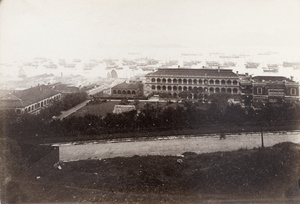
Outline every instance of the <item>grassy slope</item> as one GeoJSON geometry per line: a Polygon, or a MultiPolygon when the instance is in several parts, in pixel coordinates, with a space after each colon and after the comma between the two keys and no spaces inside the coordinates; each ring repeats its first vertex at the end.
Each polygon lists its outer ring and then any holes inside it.
{"type": "Polygon", "coordinates": [[[157,156],[142,157],[136,156],[129,158],[116,158],[97,161],[95,160],[71,162],[61,164],[62,170],[53,169],[53,162],[50,157],[38,162],[25,174],[18,179],[18,185],[21,192],[12,191],[11,197],[17,198],[16,194],[20,194],[19,198],[24,202],[54,202],[59,201],[63,202],[112,201],[133,202],[144,201],[156,203],[160,201],[169,203],[196,202],[213,199],[258,199],[263,198],[272,199],[285,199],[288,195],[288,189],[297,185],[297,181],[300,177],[300,146],[292,143],[282,143],[271,148],[247,150],[243,149],[232,152],[220,152],[203,154],[185,153],[185,157],[157,156]],[[40,180],[35,178],[41,176],[40,180]]]}

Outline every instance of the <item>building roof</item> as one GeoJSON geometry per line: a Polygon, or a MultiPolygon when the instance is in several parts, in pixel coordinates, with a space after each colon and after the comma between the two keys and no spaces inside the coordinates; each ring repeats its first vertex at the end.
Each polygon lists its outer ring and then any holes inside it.
{"type": "Polygon", "coordinates": [[[14,101],[19,100],[20,102],[21,103],[17,106],[20,107],[24,107],[50,97],[55,95],[59,93],[59,92],[53,90],[47,86],[45,85],[41,85],[39,86],[33,87],[25,90],[19,91],[15,93],[10,93],[0,99],[0,100],[5,101],[14,101]]]}
{"type": "Polygon", "coordinates": [[[286,77],[282,76],[256,76],[252,78],[255,82],[263,82],[264,79],[264,81],[281,82],[285,81],[290,82],[294,82],[294,81],[286,77]]]}
{"type": "Polygon", "coordinates": [[[141,85],[142,84],[136,83],[129,83],[129,84],[125,82],[121,83],[111,88],[114,89],[139,89],[141,85]]]}
{"type": "Polygon", "coordinates": [[[211,77],[215,76],[226,77],[237,77],[237,73],[236,75],[232,70],[226,69],[190,69],[172,68],[168,68],[166,69],[158,69],[158,71],[151,73],[150,73],[145,76],[187,76],[200,77],[207,76],[211,77]]]}

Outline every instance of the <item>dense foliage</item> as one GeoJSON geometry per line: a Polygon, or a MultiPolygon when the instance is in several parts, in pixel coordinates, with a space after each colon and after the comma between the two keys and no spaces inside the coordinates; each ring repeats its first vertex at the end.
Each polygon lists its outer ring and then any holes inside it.
{"type": "MultiPolygon", "coordinates": [[[[89,114],[82,117],[69,117],[63,120],[52,120],[49,116],[57,111],[56,107],[63,107],[58,110],[62,110],[73,105],[69,101],[74,101],[71,96],[66,96],[64,100],[45,110],[39,116],[25,115],[18,117],[10,113],[6,113],[5,120],[6,135],[28,137],[35,137],[39,136],[48,137],[64,135],[64,136],[85,135],[98,135],[114,133],[120,133],[136,131],[142,132],[166,130],[197,129],[208,127],[218,127],[225,130],[229,126],[244,126],[245,124],[249,126],[274,126],[294,123],[298,123],[300,116],[300,109],[299,104],[284,103],[276,106],[268,103],[262,110],[255,110],[251,108],[244,108],[237,104],[225,104],[221,97],[213,99],[211,104],[207,105],[208,108],[203,109],[203,103],[187,101],[183,103],[169,103],[165,105],[158,103],[146,104],[143,109],[117,114],[109,113],[105,116],[98,116],[89,114]]],[[[79,95],[77,103],[84,100],[84,96],[79,95]]]]}

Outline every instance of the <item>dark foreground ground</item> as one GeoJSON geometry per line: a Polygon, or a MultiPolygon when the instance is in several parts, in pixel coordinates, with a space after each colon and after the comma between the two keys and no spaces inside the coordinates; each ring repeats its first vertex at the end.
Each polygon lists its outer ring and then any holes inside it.
{"type": "Polygon", "coordinates": [[[142,157],[136,156],[129,158],[117,158],[101,160],[92,160],[63,163],[57,163],[57,152],[51,152],[17,177],[5,184],[5,196],[2,201],[13,203],[24,202],[28,203],[87,202],[96,202],[151,203],[232,203],[287,203],[291,202],[298,203],[300,198],[298,179],[300,179],[300,144],[282,143],[269,148],[247,150],[243,149],[231,152],[218,152],[198,155],[194,153],[186,153],[182,156],[152,156],[142,157]]]}

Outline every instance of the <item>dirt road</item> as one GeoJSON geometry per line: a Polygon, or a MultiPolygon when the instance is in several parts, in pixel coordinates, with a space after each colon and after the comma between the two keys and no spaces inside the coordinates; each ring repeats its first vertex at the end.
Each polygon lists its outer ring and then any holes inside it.
{"type": "MultiPolygon", "coordinates": [[[[252,134],[228,135],[225,140],[220,140],[218,135],[213,136],[191,137],[180,137],[158,138],[148,141],[124,141],[100,142],[94,141],[93,143],[77,144],[78,145],[70,144],[58,144],[59,148],[59,159],[62,161],[72,161],[90,159],[98,159],[118,157],[130,157],[136,155],[142,156],[151,155],[180,155],[185,152],[206,153],[211,152],[236,150],[242,148],[246,148],[250,149],[261,146],[261,135],[257,133],[252,134]]],[[[289,142],[300,143],[300,132],[285,132],[283,133],[264,133],[264,146],[270,146],[282,142],[289,142]]]]}

